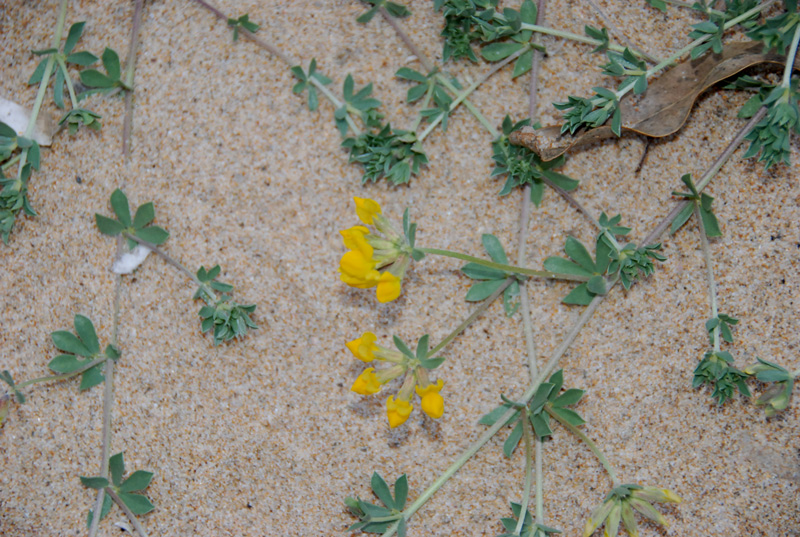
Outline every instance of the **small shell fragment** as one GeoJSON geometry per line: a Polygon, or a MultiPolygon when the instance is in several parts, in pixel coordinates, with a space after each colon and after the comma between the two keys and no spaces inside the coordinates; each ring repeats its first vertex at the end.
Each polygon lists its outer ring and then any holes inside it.
{"type": "MultiPolygon", "coordinates": [[[[19,135],[23,135],[27,127],[30,116],[29,111],[17,104],[9,100],[0,97],[0,121],[6,124],[10,127],[19,135]]],[[[54,130],[52,119],[44,112],[39,113],[32,137],[40,146],[50,146],[52,142],[52,134],[54,130]]]]}

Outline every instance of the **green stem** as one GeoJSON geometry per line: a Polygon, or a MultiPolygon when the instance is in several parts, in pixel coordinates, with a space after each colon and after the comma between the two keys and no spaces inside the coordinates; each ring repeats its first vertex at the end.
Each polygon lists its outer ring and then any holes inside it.
{"type": "MultiPolygon", "coordinates": [[[[705,226],[700,213],[699,205],[695,202],[694,215],[698,225],[702,252],[706,263],[706,280],[709,291],[711,311],[711,318],[718,318],[718,306],[712,258],[706,232],[705,226]]],[[[716,352],[720,352],[720,328],[718,324],[712,331],[713,345],[716,352]]]]}
{"type": "Polygon", "coordinates": [[[122,146],[123,159],[126,163],[130,160],[131,144],[131,138],[133,118],[133,89],[136,61],[136,53],[139,37],[139,31],[141,23],[143,4],[143,0],[135,0],[134,13],[133,13],[131,34],[126,62],[125,77],[125,85],[130,89],[125,94],[125,113],[123,121],[122,146]]]}
{"type": "Polygon", "coordinates": [[[544,483],[543,474],[543,448],[544,444],[542,440],[537,437],[536,442],[535,467],[535,479],[536,487],[535,492],[536,496],[535,515],[536,523],[540,524],[544,524],[544,508],[543,487],[544,483]]]}
{"type": "MultiPolygon", "coordinates": [[[[663,0],[665,3],[677,6],[694,10],[694,4],[680,0],[663,0]]],[[[724,12],[712,9],[707,11],[710,14],[720,15],[724,15],[724,12]]]]}
{"type": "MultiPolygon", "coordinates": [[[[529,30],[540,34],[553,36],[587,44],[594,46],[601,46],[603,42],[589,37],[544,26],[522,23],[521,30],[529,30]]],[[[609,43],[608,49],[618,52],[624,52],[625,47],[618,45],[609,43]]],[[[505,18],[501,15],[494,16],[499,20],[505,21],[505,18]]],[[[636,55],[641,56],[641,54],[635,51],[631,51],[636,55]]]]}
{"type": "Polygon", "coordinates": [[[520,513],[514,533],[520,535],[526,516],[530,499],[532,484],[532,471],[534,454],[533,451],[533,436],[528,407],[526,407],[521,417],[523,429],[523,437],[525,449],[525,473],[523,491],[520,506],[520,513]]]}
{"type": "MultiPolygon", "coordinates": [[[[435,88],[434,84],[430,84],[427,90],[421,106],[419,110],[423,110],[427,109],[431,100],[433,92],[435,88]]],[[[414,132],[416,131],[423,118],[422,114],[417,114],[416,118],[409,131],[414,132]]],[[[420,142],[423,138],[419,138],[420,142]]]]}
{"type": "Polygon", "coordinates": [[[71,78],[68,74],[67,66],[63,58],[58,57],[56,61],[57,61],[59,67],[64,74],[64,78],[67,86],[70,99],[73,108],[78,108],[78,101],[71,78]]]}
{"type": "MultiPolygon", "coordinates": [[[[499,136],[499,133],[484,115],[468,100],[464,99],[463,101],[464,105],[473,115],[487,130],[495,138],[499,136]]],[[[458,95],[459,91],[451,82],[448,78],[440,73],[435,76],[439,82],[455,95],[458,95]]]]}
{"type": "Polygon", "coordinates": [[[434,356],[439,352],[477,319],[504,291],[514,280],[514,278],[509,277],[496,291],[486,299],[455,329],[443,340],[429,352],[429,356],[434,356]]]}
{"type": "MultiPolygon", "coordinates": [[[[473,92],[493,75],[500,70],[526,52],[532,47],[527,46],[508,57],[494,66],[476,81],[464,90],[456,93],[455,98],[449,107],[449,111],[453,111],[473,92]]],[[[440,115],[436,120],[432,122],[417,138],[421,141],[434,130],[437,125],[442,121],[443,116],[440,115]]],[[[495,137],[499,134],[492,125],[478,118],[486,129],[495,137]]],[[[484,120],[486,118],[481,116],[484,120]]]]}
{"type": "MultiPolygon", "coordinates": [[[[322,92],[337,109],[345,105],[342,101],[337,98],[328,88],[313,76],[312,76],[307,79],[321,92],[322,92]]],[[[361,131],[356,124],[350,114],[348,108],[348,112],[346,116],[346,120],[349,126],[353,131],[356,136],[360,135],[361,131]]]]}
{"type": "Polygon", "coordinates": [[[781,87],[788,89],[790,86],[791,78],[794,68],[794,63],[798,46],[798,42],[800,42],[800,25],[799,23],[795,30],[792,42],[789,49],[789,55],[787,58],[786,64],[783,75],[781,87]]]}
{"type": "Polygon", "coordinates": [[[549,279],[555,279],[584,282],[588,281],[589,277],[574,275],[557,273],[549,271],[540,271],[512,265],[497,263],[480,258],[447,250],[431,248],[418,248],[416,249],[428,254],[440,255],[474,263],[491,268],[513,273],[549,279]]]}
{"type": "Polygon", "coordinates": [[[4,163],[0,167],[3,171],[7,170],[9,168],[19,161],[20,159],[20,154],[18,154],[13,157],[4,163]]]}
{"type": "Polygon", "coordinates": [[[131,522],[138,534],[142,537],[147,537],[148,535],[146,531],[134,514],[114,491],[111,487],[106,487],[104,490],[123,511],[131,522]]]}
{"type": "Polygon", "coordinates": [[[198,286],[202,288],[211,298],[212,302],[218,302],[219,298],[210,286],[206,283],[199,280],[196,275],[177,261],[167,254],[156,245],[140,238],[127,232],[122,232],[122,235],[126,238],[134,241],[146,247],[184,274],[198,286]]]}
{"type": "Polygon", "coordinates": [[[552,409],[549,405],[545,405],[545,409],[551,417],[555,419],[572,433],[585,443],[602,465],[609,475],[613,483],[613,487],[618,487],[621,483],[614,469],[606,457],[593,441],[582,431],[566,421],[556,413],[552,409]]]}

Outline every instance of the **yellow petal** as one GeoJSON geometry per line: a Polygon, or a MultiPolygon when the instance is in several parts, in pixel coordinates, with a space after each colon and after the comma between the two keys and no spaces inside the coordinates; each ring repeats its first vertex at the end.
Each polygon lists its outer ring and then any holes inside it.
{"type": "Polygon", "coordinates": [[[348,229],[340,231],[345,247],[351,250],[355,250],[360,252],[367,258],[371,258],[373,254],[373,247],[367,242],[365,237],[369,232],[368,228],[361,226],[355,226],[348,229]]]}
{"type": "Polygon", "coordinates": [[[404,423],[408,418],[414,407],[407,401],[400,399],[395,401],[392,395],[387,400],[386,406],[387,408],[387,417],[391,428],[394,428],[404,423]]]}
{"type": "Polygon", "coordinates": [[[443,380],[439,379],[436,384],[431,384],[422,389],[419,385],[416,388],[416,392],[421,398],[421,406],[423,411],[432,418],[437,419],[443,415],[444,407],[444,402],[443,398],[439,393],[443,386],[443,380]]]}
{"type": "Polygon", "coordinates": [[[364,223],[371,226],[373,223],[374,216],[382,212],[379,204],[373,200],[365,198],[353,197],[356,207],[356,212],[359,219],[364,223]]]}
{"type": "Polygon", "coordinates": [[[377,288],[376,293],[378,301],[382,303],[386,303],[394,300],[399,297],[401,290],[401,280],[390,272],[386,271],[381,274],[377,284],[377,288]]]}
{"type": "Polygon", "coordinates": [[[365,362],[370,362],[375,359],[374,352],[379,349],[375,343],[376,339],[376,335],[370,332],[365,332],[360,338],[346,343],[347,348],[352,352],[355,357],[365,362]]]}
{"type": "Polygon", "coordinates": [[[356,380],[351,388],[351,391],[363,395],[369,395],[374,394],[380,391],[381,385],[376,376],[374,368],[367,368],[356,380]]]}
{"type": "Polygon", "coordinates": [[[341,260],[339,270],[341,274],[341,280],[351,286],[359,288],[369,288],[377,285],[380,278],[380,273],[375,268],[374,262],[370,259],[365,257],[361,252],[355,251],[345,253],[341,260]]]}

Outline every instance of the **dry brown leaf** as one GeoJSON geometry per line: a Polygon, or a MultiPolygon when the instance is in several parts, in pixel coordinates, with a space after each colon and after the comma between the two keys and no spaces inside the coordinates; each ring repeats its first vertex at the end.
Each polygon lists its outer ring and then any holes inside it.
{"type": "MultiPolygon", "coordinates": [[[[751,66],[767,63],[784,65],[786,57],[772,53],[763,53],[763,42],[742,42],[725,45],[721,54],[707,54],[693,61],[686,61],[667,70],[661,76],[649,83],[646,93],[639,98],[630,93],[619,100],[623,132],[628,131],[652,137],[663,137],[677,132],[685,122],[698,96],[715,84],[738,73],[751,66]]],[[[511,134],[509,138],[512,143],[526,147],[537,153],[545,161],[553,160],[571,149],[616,136],[608,124],[572,135],[567,132],[562,135],[560,124],[536,130],[528,127],[511,134]]],[[[800,70],[800,57],[795,61],[794,68],[800,70]]]]}

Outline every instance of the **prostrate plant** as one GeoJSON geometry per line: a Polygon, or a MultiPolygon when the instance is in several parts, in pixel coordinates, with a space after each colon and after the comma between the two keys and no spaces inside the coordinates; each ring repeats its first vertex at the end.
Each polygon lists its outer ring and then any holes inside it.
{"type": "MultiPolygon", "coordinates": [[[[199,287],[192,298],[206,301],[198,313],[201,318],[201,333],[212,331],[214,344],[218,346],[221,342],[244,337],[249,329],[258,328],[249,316],[257,306],[253,304],[240,304],[233,300],[234,286],[216,280],[221,271],[219,265],[207,270],[202,265],[195,275],[156,246],[165,243],[169,236],[168,232],[158,226],[150,225],[156,216],[152,202],[141,205],[132,219],[127,197],[119,188],[111,194],[110,203],[117,219],[113,219],[99,214],[95,214],[96,223],[101,233],[111,236],[121,235],[126,238],[131,249],[135,246],[154,252],[189,277],[199,287]]],[[[135,266],[122,272],[131,273],[135,266]]]]}

